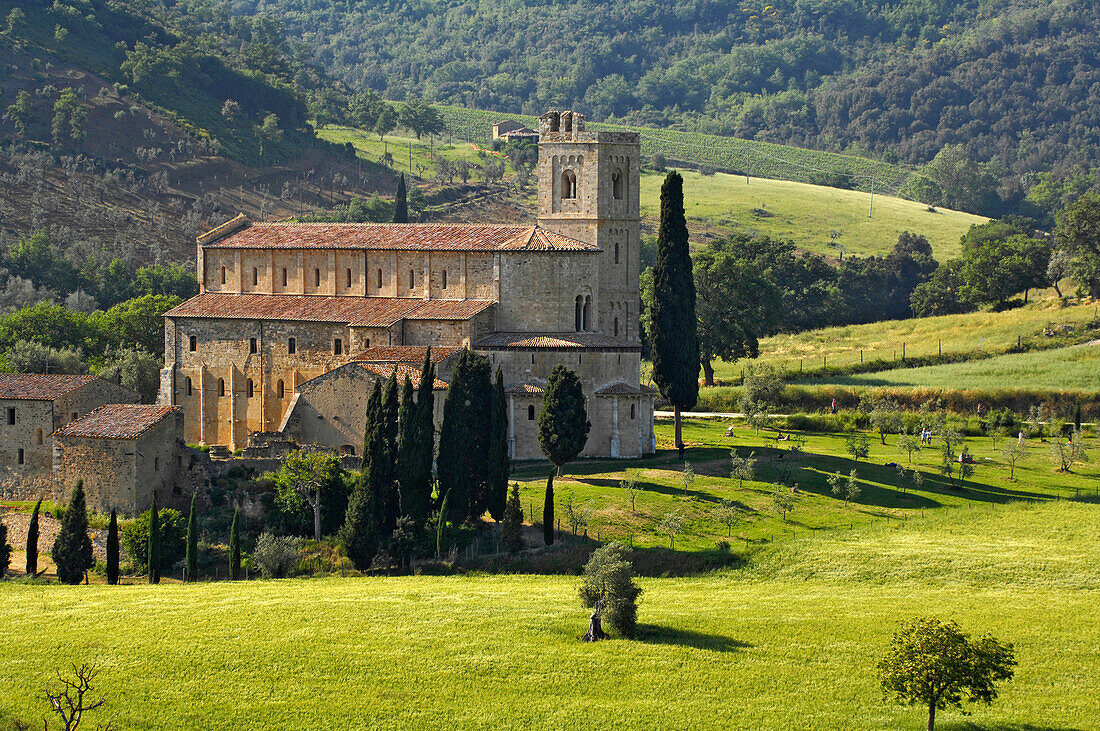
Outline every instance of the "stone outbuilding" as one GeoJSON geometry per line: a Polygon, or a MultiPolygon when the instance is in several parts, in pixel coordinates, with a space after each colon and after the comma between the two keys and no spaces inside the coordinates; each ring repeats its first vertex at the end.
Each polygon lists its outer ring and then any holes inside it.
{"type": "Polygon", "coordinates": [[[155,489],[161,506],[177,502],[180,492],[179,480],[186,472],[185,456],[188,451],[182,441],[183,415],[180,407],[128,404],[107,404],[54,431],[54,476],[64,499],[68,496],[78,480],[83,480],[88,507],[105,512],[114,509],[128,515],[136,515],[148,509],[155,489]]]}
{"type": "Polygon", "coordinates": [[[110,381],[87,375],[37,374],[0,374],[0,495],[15,498],[33,497],[49,484],[53,465],[54,432],[63,426],[79,419],[95,409],[107,403],[137,403],[139,394],[110,381]]]}

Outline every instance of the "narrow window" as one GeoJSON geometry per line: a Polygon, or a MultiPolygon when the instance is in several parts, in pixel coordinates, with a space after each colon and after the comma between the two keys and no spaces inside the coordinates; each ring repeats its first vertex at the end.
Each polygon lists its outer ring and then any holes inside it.
{"type": "Polygon", "coordinates": [[[619,265],[620,257],[620,244],[616,241],[614,248],[614,263],[619,265]]]}
{"type": "Polygon", "coordinates": [[[334,354],[338,355],[342,354],[342,338],[335,338],[333,345],[333,350],[334,354]]]}
{"type": "Polygon", "coordinates": [[[226,284],[226,267],[222,265],[221,270],[221,284],[224,285],[226,284]]]}
{"type": "Polygon", "coordinates": [[[284,398],[284,380],[277,380],[277,397],[280,399],[284,398]]]}
{"type": "Polygon", "coordinates": [[[191,378],[187,376],[186,381],[186,396],[191,397],[193,393],[193,386],[191,378]]]}
{"type": "Polygon", "coordinates": [[[250,342],[249,345],[250,349],[250,353],[254,354],[258,352],[258,344],[256,338],[250,338],[250,342]]]}
{"type": "Polygon", "coordinates": [[[296,340],[293,336],[288,339],[288,354],[292,355],[296,353],[296,340]]]}
{"type": "Polygon", "coordinates": [[[412,268],[409,271],[409,286],[410,290],[415,288],[415,272],[412,268]]]}
{"type": "Polygon", "coordinates": [[[383,285],[383,271],[380,267],[377,270],[377,285],[378,289],[381,289],[383,285]]]}
{"type": "Polygon", "coordinates": [[[14,407],[8,407],[7,412],[7,425],[16,425],[16,411],[14,407]]]}
{"type": "Polygon", "coordinates": [[[447,270],[445,269],[443,270],[442,271],[442,289],[447,289],[447,270]]]}
{"type": "Polygon", "coordinates": [[[36,429],[35,436],[35,445],[43,445],[43,430],[40,428],[36,429]]]}
{"type": "Polygon", "coordinates": [[[635,419],[636,409],[636,408],[635,404],[631,404],[630,409],[630,418],[631,420],[635,419]]]}
{"type": "Polygon", "coordinates": [[[246,384],[247,392],[247,397],[251,399],[254,395],[254,384],[252,379],[248,379],[246,384]]]}
{"type": "Polygon", "coordinates": [[[352,287],[352,271],[349,267],[346,271],[346,286],[349,291],[352,287]]]}
{"type": "Polygon", "coordinates": [[[616,200],[622,200],[623,198],[624,186],[623,175],[621,171],[617,170],[612,173],[611,181],[612,179],[612,188],[613,198],[616,200]]]}
{"type": "Polygon", "coordinates": [[[321,279],[320,272],[319,268],[315,268],[315,288],[319,288],[321,279]]]}
{"type": "Polygon", "coordinates": [[[154,456],[154,471],[159,471],[159,457],[154,456]]]}
{"type": "Polygon", "coordinates": [[[192,334],[189,338],[189,351],[194,352],[197,350],[197,337],[192,334]]]}
{"type": "Polygon", "coordinates": [[[79,417],[79,416],[78,412],[72,412],[72,416],[71,421],[76,421],[79,417]]]}
{"type": "Polygon", "coordinates": [[[619,331],[619,321],[617,316],[616,318],[615,316],[613,325],[614,335],[618,337],[619,331]]]}
{"type": "Polygon", "coordinates": [[[225,383],[224,379],[219,379],[218,386],[218,394],[221,398],[225,396],[225,383]]]}
{"type": "Polygon", "coordinates": [[[368,338],[366,339],[365,340],[365,348],[370,348],[370,339],[368,338]]]}
{"type": "Polygon", "coordinates": [[[528,405],[528,420],[535,421],[535,407],[532,405],[528,405]]]}
{"type": "Polygon", "coordinates": [[[582,329],[583,296],[577,295],[575,302],[575,331],[579,333],[582,329]]]}
{"type": "Polygon", "coordinates": [[[18,464],[23,465],[25,461],[25,454],[24,449],[20,448],[18,451],[18,464]]]}
{"type": "Polygon", "coordinates": [[[590,314],[591,296],[586,296],[583,305],[581,321],[581,331],[590,331],[590,314]]]}
{"type": "Polygon", "coordinates": [[[282,286],[285,288],[288,284],[288,276],[286,268],[282,268],[282,286]]]}
{"type": "Polygon", "coordinates": [[[253,267],[252,272],[252,285],[257,287],[258,283],[258,268],[253,267]]]}

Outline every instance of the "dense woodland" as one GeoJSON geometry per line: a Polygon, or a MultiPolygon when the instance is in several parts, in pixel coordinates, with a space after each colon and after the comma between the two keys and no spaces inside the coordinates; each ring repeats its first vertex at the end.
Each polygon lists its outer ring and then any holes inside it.
{"type": "MultiPolygon", "coordinates": [[[[235,0],[231,5],[236,15],[277,17],[317,62],[357,90],[373,90],[388,98],[420,97],[472,107],[538,114],[548,107],[573,107],[598,118],[681,128],[833,150],[851,150],[915,164],[928,163],[944,146],[956,144],[976,163],[992,163],[988,172],[996,177],[998,198],[963,202],[968,210],[996,216],[1013,210],[1042,218],[1064,202],[1067,187],[1080,193],[1082,169],[1095,161],[1100,108],[1096,98],[1099,11],[1092,3],[952,0],[779,0],[570,3],[381,2],[352,4],[327,0],[235,0]],[[1026,203],[1023,198],[1040,183],[1042,187],[1026,203]]],[[[927,202],[947,204],[924,189],[918,195],[927,202]]]]}

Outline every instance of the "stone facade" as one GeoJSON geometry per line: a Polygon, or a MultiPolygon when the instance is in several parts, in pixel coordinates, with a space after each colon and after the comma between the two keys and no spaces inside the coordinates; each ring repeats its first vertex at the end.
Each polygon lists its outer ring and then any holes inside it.
{"type": "Polygon", "coordinates": [[[592,429],[584,455],[623,457],[653,452],[653,391],[640,386],[639,299],[639,140],[634,133],[586,132],[583,114],[550,112],[539,119],[538,226],[431,224],[253,224],[242,216],[198,238],[199,296],[166,313],[166,361],[159,402],[182,407],[185,441],[239,448],[252,432],[284,431],[298,440],[351,451],[361,442],[365,399],[372,381],[388,373],[362,365],[381,362],[372,354],[396,347],[473,348],[502,368],[510,397],[512,453],[517,460],[541,457],[529,407],[542,408],[540,385],[560,362],[579,372],[587,398],[592,429]]]}

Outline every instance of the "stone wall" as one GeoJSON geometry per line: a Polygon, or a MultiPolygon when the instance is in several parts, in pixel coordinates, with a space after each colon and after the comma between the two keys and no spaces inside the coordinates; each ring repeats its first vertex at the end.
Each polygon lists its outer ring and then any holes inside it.
{"type": "Polygon", "coordinates": [[[500,278],[500,300],[497,306],[496,329],[503,332],[573,332],[575,328],[575,301],[578,296],[592,298],[593,306],[600,300],[599,278],[597,254],[589,253],[563,254],[559,253],[526,253],[501,255],[500,278]]]}

